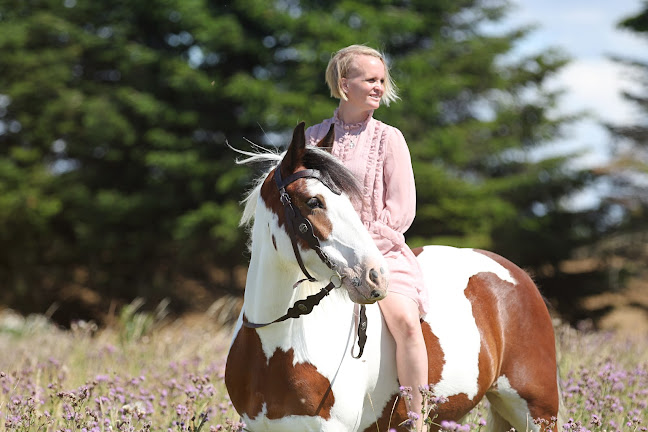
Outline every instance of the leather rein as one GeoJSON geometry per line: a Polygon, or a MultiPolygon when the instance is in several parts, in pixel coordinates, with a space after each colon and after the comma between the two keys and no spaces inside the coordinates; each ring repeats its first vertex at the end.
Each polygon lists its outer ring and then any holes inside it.
{"type": "MultiPolygon", "coordinates": [[[[281,163],[275,168],[274,181],[280,195],[280,200],[284,208],[286,229],[291,241],[294,254],[305,278],[296,282],[292,288],[296,288],[303,281],[316,282],[317,280],[311,276],[304,265],[298,245],[298,238],[302,239],[312,249],[316,252],[322,261],[335,273],[330,279],[329,283],[318,292],[296,302],[288,309],[286,314],[268,323],[251,323],[244,317],[242,324],[246,327],[255,329],[264,327],[293,318],[298,318],[311,312],[316,305],[335,288],[339,288],[342,284],[342,278],[328,256],[322,249],[319,239],[315,234],[311,222],[303,216],[297,207],[293,203],[285,188],[295,181],[302,178],[314,178],[321,182],[337,195],[342,193],[329,179],[322,176],[318,170],[307,169],[295,172],[283,180],[280,171],[281,163]]],[[[359,351],[357,356],[351,355],[355,358],[360,358],[363,354],[366,337],[367,319],[364,305],[360,305],[359,323],[357,332],[359,351]]]]}

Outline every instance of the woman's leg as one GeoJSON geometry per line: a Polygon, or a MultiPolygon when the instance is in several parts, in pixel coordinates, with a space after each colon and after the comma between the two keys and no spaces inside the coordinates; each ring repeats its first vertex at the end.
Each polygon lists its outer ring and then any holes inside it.
{"type": "Polygon", "coordinates": [[[422,402],[422,396],[419,390],[419,386],[428,385],[428,363],[426,347],[421,329],[418,306],[413,300],[399,293],[390,293],[387,297],[379,302],[380,307],[388,327],[396,342],[396,350],[397,372],[401,386],[407,386],[412,388],[412,398],[411,405],[408,409],[420,415],[416,430],[421,430],[423,419],[421,414],[422,402]]]}

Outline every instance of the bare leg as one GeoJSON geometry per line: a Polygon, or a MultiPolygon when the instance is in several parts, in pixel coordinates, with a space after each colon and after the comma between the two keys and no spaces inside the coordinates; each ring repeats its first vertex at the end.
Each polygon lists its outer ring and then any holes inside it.
{"type": "Polygon", "coordinates": [[[428,384],[428,362],[425,342],[422,334],[417,304],[412,299],[397,293],[390,293],[387,297],[379,302],[380,307],[388,327],[396,342],[396,356],[398,377],[401,385],[412,387],[412,401],[408,409],[419,414],[417,430],[422,430],[423,419],[421,414],[422,402],[422,396],[419,390],[419,386],[428,384]]]}

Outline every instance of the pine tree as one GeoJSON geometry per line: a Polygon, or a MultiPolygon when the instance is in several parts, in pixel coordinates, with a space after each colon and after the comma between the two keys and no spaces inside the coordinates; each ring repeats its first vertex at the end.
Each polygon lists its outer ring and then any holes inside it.
{"type": "Polygon", "coordinates": [[[532,30],[525,28],[493,35],[483,25],[501,20],[510,8],[506,0],[383,0],[378,2],[301,0],[149,0],[85,2],[74,0],[0,0],[0,182],[4,200],[0,214],[0,276],[10,295],[38,308],[49,304],[64,287],[72,285],[124,300],[140,295],[153,299],[175,294],[175,302],[193,302],[172,289],[186,279],[205,289],[228,288],[232,281],[213,270],[246,265],[245,233],[238,229],[239,200],[254,173],[237,166],[225,140],[240,148],[250,142],[277,147],[287,144],[286,134],[302,119],[311,125],[331,116],[336,105],[324,84],[324,70],[332,52],[352,43],[365,43],[386,52],[403,100],[374,115],[402,130],[411,148],[418,188],[418,215],[407,237],[411,245],[434,242],[495,249],[525,266],[557,262],[593,232],[590,215],[569,213],[562,204],[564,198],[591,180],[591,173],[568,170],[569,157],[535,160],[529,154],[560,134],[561,126],[573,118],[550,118],[547,113],[556,104],[559,94],[546,91],[543,83],[569,60],[559,52],[550,50],[512,62],[506,55],[532,30]]]}
{"type": "MultiPolygon", "coordinates": [[[[644,263],[648,256],[645,246],[648,241],[648,124],[641,118],[631,124],[605,124],[613,137],[613,157],[610,163],[601,169],[609,183],[610,194],[605,197],[604,201],[613,212],[614,216],[606,226],[610,236],[598,248],[601,253],[608,255],[620,255],[637,264],[635,269],[644,270],[640,263],[644,263]]],[[[627,68],[630,74],[641,87],[635,91],[623,91],[623,97],[637,108],[637,112],[648,115],[648,59],[614,56],[613,59],[627,68]]],[[[648,37],[648,3],[644,2],[643,9],[636,15],[622,20],[619,24],[620,28],[634,33],[638,36],[644,38],[648,37]]]]}

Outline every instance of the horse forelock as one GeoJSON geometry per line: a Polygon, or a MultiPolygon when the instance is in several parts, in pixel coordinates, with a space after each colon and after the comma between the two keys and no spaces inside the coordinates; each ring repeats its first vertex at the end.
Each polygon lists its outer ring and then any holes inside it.
{"type": "MultiPolygon", "coordinates": [[[[312,146],[308,146],[301,161],[305,169],[313,169],[319,171],[321,175],[329,180],[338,188],[352,200],[361,200],[362,195],[360,185],[355,177],[340,161],[325,150],[312,146]]],[[[268,176],[279,164],[283,158],[283,154],[271,152],[254,154],[241,152],[251,157],[236,162],[240,164],[248,164],[256,162],[273,162],[272,167],[256,179],[251,189],[241,202],[244,206],[243,214],[240,221],[240,225],[248,225],[253,221],[258,199],[261,193],[261,187],[268,176]]]]}
{"type": "Polygon", "coordinates": [[[321,175],[329,178],[333,184],[337,187],[352,200],[356,200],[361,199],[361,188],[355,176],[335,157],[325,150],[313,146],[309,146],[304,154],[303,161],[305,168],[318,170],[321,175]]]}

